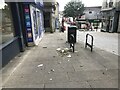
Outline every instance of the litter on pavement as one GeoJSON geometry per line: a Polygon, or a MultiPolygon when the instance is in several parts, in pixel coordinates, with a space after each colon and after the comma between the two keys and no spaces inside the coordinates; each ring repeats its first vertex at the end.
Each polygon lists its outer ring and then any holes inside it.
{"type": "Polygon", "coordinates": [[[61,48],[58,48],[55,50],[60,51],[61,51],[61,48]]]}
{"type": "Polygon", "coordinates": [[[70,54],[68,53],[73,51],[72,50],[68,48],[62,48],[64,49],[60,48],[57,48],[56,51],[60,53],[58,54],[61,54],[61,56],[68,55],[70,54]]]}
{"type": "Polygon", "coordinates": [[[71,58],[72,56],[70,54],[66,57],[71,58]]]}
{"type": "Polygon", "coordinates": [[[43,65],[44,64],[40,64],[36,67],[42,67],[43,65]]]}
{"type": "Polygon", "coordinates": [[[76,54],[78,51],[75,51],[76,54]]]}
{"type": "Polygon", "coordinates": [[[55,72],[55,70],[53,69],[50,70],[53,72],[55,72]]]}
{"type": "Polygon", "coordinates": [[[61,64],[61,62],[57,63],[60,64],[61,64]]]}
{"type": "Polygon", "coordinates": [[[106,67],[106,72],[108,70],[106,67]]]}
{"type": "Polygon", "coordinates": [[[64,50],[60,50],[62,51],[63,54],[64,52],[64,50]]]}
{"type": "Polygon", "coordinates": [[[50,81],[52,81],[52,78],[50,78],[50,81]]]}
{"type": "Polygon", "coordinates": [[[50,72],[47,73],[50,74],[50,72]]]}

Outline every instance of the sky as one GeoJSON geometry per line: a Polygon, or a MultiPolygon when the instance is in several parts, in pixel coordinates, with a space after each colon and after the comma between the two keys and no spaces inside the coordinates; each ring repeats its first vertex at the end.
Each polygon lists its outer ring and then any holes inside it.
{"type": "Polygon", "coordinates": [[[3,8],[5,4],[4,5],[4,0],[0,0],[0,9],[3,8]]]}
{"type": "MultiPolygon", "coordinates": [[[[101,6],[102,5],[102,1],[104,0],[80,0],[82,1],[84,5],[89,7],[90,6],[101,6]]],[[[63,11],[64,10],[64,6],[70,1],[72,0],[56,0],[59,2],[60,8],[59,6],[60,11],[63,11]]],[[[4,0],[0,0],[0,8],[3,8],[5,4],[4,5],[4,0]]]]}
{"type": "MultiPolygon", "coordinates": [[[[84,5],[88,7],[91,6],[102,6],[102,1],[104,0],[81,0],[84,5]]],[[[72,0],[56,0],[59,2],[60,8],[59,6],[60,11],[63,11],[64,10],[64,6],[70,1],[72,0]]]]}

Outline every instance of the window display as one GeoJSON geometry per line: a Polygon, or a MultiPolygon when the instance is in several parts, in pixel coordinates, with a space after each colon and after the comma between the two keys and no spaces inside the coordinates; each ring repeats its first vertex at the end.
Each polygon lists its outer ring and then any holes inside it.
{"type": "Polygon", "coordinates": [[[0,32],[2,32],[2,34],[0,34],[0,38],[2,38],[2,42],[0,42],[0,44],[3,44],[7,42],[13,38],[14,36],[13,30],[14,31],[12,16],[11,11],[9,3],[3,3],[5,4],[1,4],[5,6],[1,7],[0,6],[1,12],[0,12],[2,16],[2,17],[0,21],[3,23],[1,24],[0,25],[0,32]]]}

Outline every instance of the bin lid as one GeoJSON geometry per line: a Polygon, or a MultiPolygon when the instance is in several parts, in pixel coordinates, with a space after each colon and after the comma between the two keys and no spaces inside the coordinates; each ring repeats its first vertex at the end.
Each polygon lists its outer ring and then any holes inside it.
{"type": "Polygon", "coordinates": [[[67,27],[69,28],[77,28],[77,26],[73,25],[69,26],[67,27]]]}

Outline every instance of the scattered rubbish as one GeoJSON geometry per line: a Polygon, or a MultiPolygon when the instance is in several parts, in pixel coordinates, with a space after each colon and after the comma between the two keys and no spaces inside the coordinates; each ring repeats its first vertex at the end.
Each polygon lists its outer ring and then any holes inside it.
{"type": "Polygon", "coordinates": [[[64,48],[65,52],[68,52],[70,50],[68,48],[64,48]]]}
{"type": "Polygon", "coordinates": [[[36,72],[37,72],[37,71],[36,70],[36,72]]]}
{"type": "Polygon", "coordinates": [[[57,63],[60,64],[61,64],[61,62],[57,63]]]}
{"type": "Polygon", "coordinates": [[[72,48],[71,49],[70,47],[69,52],[72,52],[72,48]]]}
{"type": "Polygon", "coordinates": [[[70,61],[69,59],[68,62],[70,61]]]}
{"type": "Polygon", "coordinates": [[[52,81],[52,78],[50,78],[50,81],[52,81]]]}
{"type": "Polygon", "coordinates": [[[82,65],[79,67],[84,67],[82,65]]]}
{"type": "Polygon", "coordinates": [[[62,51],[63,54],[64,52],[64,50],[60,50],[62,51]]]}
{"type": "Polygon", "coordinates": [[[44,65],[42,64],[41,64],[36,67],[42,67],[44,65]]]}
{"type": "Polygon", "coordinates": [[[108,70],[106,67],[106,72],[108,70]]]}
{"type": "Polygon", "coordinates": [[[67,57],[70,58],[71,58],[71,57],[70,53],[67,57]]]}
{"type": "Polygon", "coordinates": [[[61,48],[58,48],[55,50],[60,51],[61,51],[61,48]]]}
{"type": "Polygon", "coordinates": [[[50,70],[53,72],[55,72],[55,70],[53,69],[50,70]]]}
{"type": "Polygon", "coordinates": [[[50,74],[50,72],[47,73],[50,74]]]}
{"type": "Polygon", "coordinates": [[[75,51],[76,54],[78,51],[75,51]]]}
{"type": "Polygon", "coordinates": [[[111,51],[114,52],[116,51],[111,51]]]}
{"type": "MultiPolygon", "coordinates": [[[[69,55],[69,52],[72,52],[72,49],[66,48],[61,49],[63,48],[58,48],[55,50],[59,53],[57,54],[62,54],[59,56],[63,57],[65,55],[69,55]]],[[[71,57],[71,56],[70,55],[70,57],[71,57]]]]}
{"type": "Polygon", "coordinates": [[[46,48],[48,47],[44,47],[42,48],[46,48]]]}

